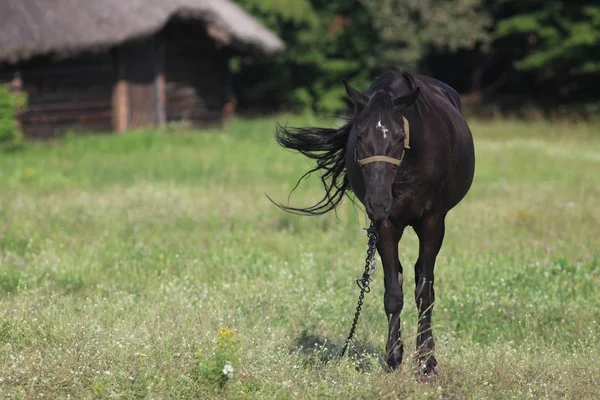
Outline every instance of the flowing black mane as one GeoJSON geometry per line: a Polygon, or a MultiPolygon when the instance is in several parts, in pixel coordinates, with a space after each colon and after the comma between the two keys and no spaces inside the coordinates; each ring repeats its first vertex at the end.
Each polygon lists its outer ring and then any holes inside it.
{"type": "MultiPolygon", "coordinates": [[[[314,205],[306,208],[298,208],[281,205],[268,198],[280,208],[289,212],[304,215],[320,215],[336,209],[350,190],[349,181],[346,174],[345,165],[346,147],[351,129],[358,114],[354,112],[351,118],[339,129],[314,127],[308,128],[298,128],[278,126],[276,133],[276,140],[282,147],[297,151],[312,159],[316,160],[316,166],[305,173],[298,181],[292,191],[293,192],[302,180],[314,172],[323,171],[320,176],[325,192],[323,198],[314,205]]],[[[364,93],[371,97],[368,108],[385,109],[390,107],[389,102],[383,96],[374,96],[377,92],[382,91],[394,93],[402,86],[403,78],[407,80],[412,88],[420,87],[422,94],[417,101],[417,105],[431,106],[430,101],[431,96],[426,82],[422,80],[420,76],[410,71],[389,67],[381,73],[364,93]]]]}

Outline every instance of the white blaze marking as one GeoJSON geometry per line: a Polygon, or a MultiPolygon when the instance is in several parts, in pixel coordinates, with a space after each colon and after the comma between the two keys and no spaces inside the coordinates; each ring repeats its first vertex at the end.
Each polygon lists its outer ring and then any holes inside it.
{"type": "Polygon", "coordinates": [[[379,120],[377,125],[376,126],[377,129],[382,131],[384,139],[387,137],[386,134],[387,131],[388,133],[388,129],[385,126],[381,124],[381,120],[379,120]]]}

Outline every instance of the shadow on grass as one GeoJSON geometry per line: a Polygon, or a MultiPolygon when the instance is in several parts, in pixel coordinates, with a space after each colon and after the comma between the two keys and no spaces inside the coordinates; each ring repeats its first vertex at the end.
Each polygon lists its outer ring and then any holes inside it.
{"type": "MultiPolygon", "coordinates": [[[[340,355],[345,341],[331,340],[317,334],[305,330],[299,334],[290,350],[292,352],[302,356],[307,366],[312,366],[325,365],[331,363],[335,363],[341,360],[340,355]]],[[[354,338],[350,343],[344,357],[353,361],[358,371],[363,372],[372,371],[375,366],[379,365],[382,369],[387,370],[387,365],[385,361],[385,352],[369,343],[364,343],[354,338]]]]}

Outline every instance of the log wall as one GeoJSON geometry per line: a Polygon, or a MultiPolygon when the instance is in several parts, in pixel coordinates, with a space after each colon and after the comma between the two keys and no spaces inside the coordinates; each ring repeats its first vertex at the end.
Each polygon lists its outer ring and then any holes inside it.
{"type": "Polygon", "coordinates": [[[160,74],[161,56],[158,38],[153,37],[128,43],[118,48],[118,62],[122,70],[120,78],[124,79],[126,83],[126,89],[128,117],[127,128],[154,127],[160,125],[160,117],[161,111],[160,96],[157,85],[157,78],[160,74]]]}
{"type": "Polygon", "coordinates": [[[224,108],[230,101],[232,97],[232,86],[228,63],[228,57],[206,34],[203,27],[197,24],[178,21],[168,25],[163,32],[165,47],[165,81],[166,103],[166,117],[168,121],[185,121],[197,126],[223,122],[224,108]]]}
{"type": "Polygon", "coordinates": [[[69,130],[80,131],[109,131],[113,130],[112,119],[112,93],[116,78],[114,59],[110,52],[80,56],[73,59],[58,61],[42,58],[31,61],[19,67],[23,90],[27,95],[27,108],[20,116],[22,128],[26,135],[32,137],[50,137],[69,130]]]}

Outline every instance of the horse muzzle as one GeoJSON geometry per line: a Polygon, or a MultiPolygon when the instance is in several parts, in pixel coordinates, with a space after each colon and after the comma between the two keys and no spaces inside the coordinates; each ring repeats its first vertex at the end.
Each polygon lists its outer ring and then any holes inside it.
{"type": "Polygon", "coordinates": [[[391,210],[392,202],[392,196],[368,196],[365,200],[366,210],[368,215],[371,220],[377,222],[382,221],[388,218],[391,210]]]}

